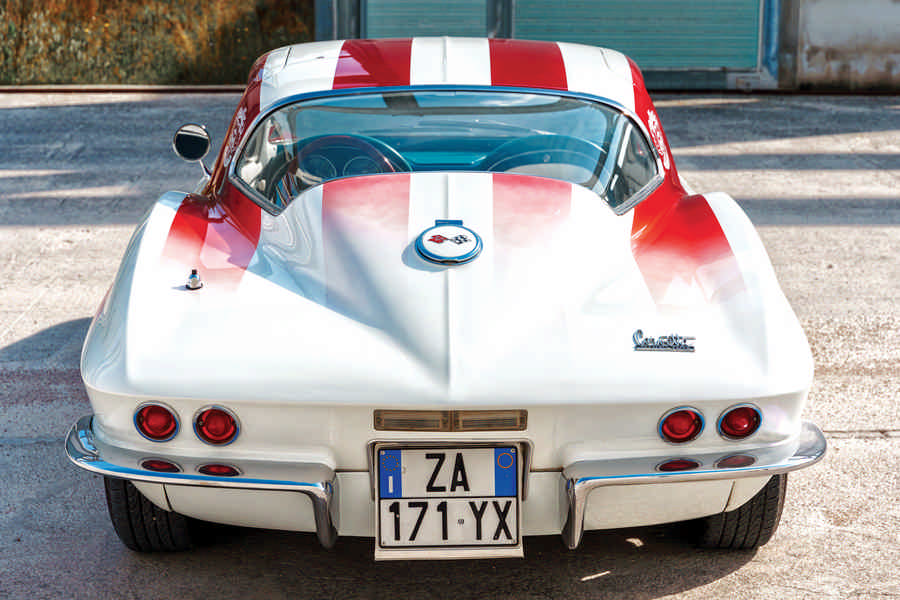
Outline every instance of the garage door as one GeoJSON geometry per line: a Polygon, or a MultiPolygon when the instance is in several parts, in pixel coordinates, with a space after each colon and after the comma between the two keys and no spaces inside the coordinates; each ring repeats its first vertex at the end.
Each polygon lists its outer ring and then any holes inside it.
{"type": "Polygon", "coordinates": [[[642,69],[715,69],[750,70],[758,68],[761,0],[569,0],[557,1],[535,0],[516,0],[514,6],[514,36],[520,38],[577,42],[614,48],[632,57],[642,69]]]}
{"type": "Polygon", "coordinates": [[[482,37],[487,34],[487,6],[485,0],[367,0],[362,19],[364,23],[364,36],[368,38],[383,38],[421,36],[471,36],[482,37]]]}

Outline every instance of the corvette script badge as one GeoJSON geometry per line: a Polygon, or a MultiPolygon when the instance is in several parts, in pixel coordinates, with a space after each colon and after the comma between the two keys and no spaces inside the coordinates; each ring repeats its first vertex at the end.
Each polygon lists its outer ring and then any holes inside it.
{"type": "Polygon", "coordinates": [[[415,242],[416,251],[424,259],[437,264],[462,264],[470,261],[477,257],[482,248],[481,238],[472,230],[463,226],[463,220],[436,220],[434,226],[426,230],[418,236],[415,242]]]}
{"type": "Polygon", "coordinates": [[[689,337],[672,334],[655,338],[651,337],[645,337],[641,329],[637,329],[633,335],[634,351],[660,351],[683,352],[694,352],[695,348],[692,342],[696,339],[693,337],[689,337]]]}

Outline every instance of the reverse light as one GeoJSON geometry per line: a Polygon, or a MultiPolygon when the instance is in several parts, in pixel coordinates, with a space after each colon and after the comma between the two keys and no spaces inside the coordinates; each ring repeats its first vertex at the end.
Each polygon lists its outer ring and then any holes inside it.
{"type": "Polygon", "coordinates": [[[702,431],[704,427],[704,421],[702,416],[697,410],[690,407],[681,407],[673,409],[665,414],[660,420],[658,429],[660,436],[668,442],[678,444],[687,442],[696,438],[702,431]]]}
{"type": "Polygon", "coordinates": [[[199,410],[194,419],[194,428],[197,435],[201,440],[214,445],[224,445],[233,442],[239,432],[239,428],[237,420],[233,413],[227,409],[217,406],[213,406],[199,410]]]}
{"type": "Polygon", "coordinates": [[[741,454],[734,455],[723,458],[716,462],[715,467],[721,469],[726,469],[743,468],[748,467],[754,464],[756,460],[753,456],[741,454]]]}
{"type": "Polygon", "coordinates": [[[230,465],[222,464],[206,464],[198,467],[198,471],[203,474],[211,476],[218,476],[231,477],[240,475],[240,472],[237,468],[230,465]]]}
{"type": "Polygon", "coordinates": [[[181,471],[181,469],[177,464],[160,459],[146,459],[141,462],[141,468],[151,471],[169,473],[177,473],[181,471]]]}
{"type": "Polygon", "coordinates": [[[697,468],[701,465],[698,461],[686,458],[681,458],[677,459],[672,459],[662,463],[657,466],[657,470],[661,472],[674,472],[692,470],[697,468]]]}
{"type": "Polygon", "coordinates": [[[718,429],[721,436],[731,440],[738,440],[747,438],[757,431],[761,423],[762,417],[760,410],[753,405],[743,404],[728,408],[719,419],[718,425],[718,429]]]}
{"type": "Polygon", "coordinates": [[[162,442],[170,440],[178,433],[178,422],[174,412],[167,407],[157,403],[148,403],[139,406],[134,415],[134,424],[140,434],[151,441],[162,442]]]}

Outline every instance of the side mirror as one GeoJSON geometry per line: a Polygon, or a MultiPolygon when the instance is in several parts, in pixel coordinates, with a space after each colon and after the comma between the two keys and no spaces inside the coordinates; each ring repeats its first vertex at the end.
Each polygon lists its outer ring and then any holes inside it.
{"type": "Polygon", "coordinates": [[[211,144],[210,136],[204,126],[196,124],[185,124],[178,129],[173,139],[173,149],[177,155],[187,161],[193,162],[202,160],[209,151],[211,144]]]}

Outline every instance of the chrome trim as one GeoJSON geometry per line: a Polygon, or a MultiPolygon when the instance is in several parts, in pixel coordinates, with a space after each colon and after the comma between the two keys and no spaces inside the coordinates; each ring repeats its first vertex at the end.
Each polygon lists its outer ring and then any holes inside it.
{"type": "Polygon", "coordinates": [[[156,401],[151,401],[147,402],[143,402],[136,407],[134,411],[132,420],[136,430],[145,439],[157,443],[167,442],[175,438],[180,431],[180,420],[176,411],[171,407],[164,403],[156,401]],[[154,439],[144,434],[141,430],[137,422],[137,416],[141,409],[147,406],[158,406],[166,409],[172,414],[175,420],[175,431],[168,437],[164,439],[154,439]]]}
{"type": "MultiPolygon", "coordinates": [[[[749,467],[717,469],[711,466],[701,470],[670,472],[656,472],[653,467],[661,460],[660,456],[636,458],[578,461],[565,467],[562,474],[564,488],[568,503],[568,516],[561,535],[568,549],[577,549],[583,535],[586,504],[589,494],[598,487],[612,486],[724,480],[775,475],[811,466],[823,458],[828,444],[823,433],[814,423],[804,421],[797,436],[780,443],[746,450],[741,453],[752,454],[758,461],[749,467]]],[[[692,458],[704,465],[713,465],[723,457],[721,452],[696,455],[692,458]]],[[[726,456],[734,454],[732,450],[726,456]]]]}
{"type": "Polygon", "coordinates": [[[520,438],[506,439],[501,438],[488,440],[460,440],[435,438],[425,441],[419,439],[413,440],[379,439],[367,441],[367,462],[370,485],[370,494],[373,502],[377,496],[375,478],[375,446],[394,446],[400,448],[422,448],[445,447],[449,448],[464,447],[495,447],[503,445],[519,445],[522,458],[522,478],[521,485],[523,502],[527,497],[528,489],[528,476],[530,472],[534,453],[534,444],[529,440],[520,438]]]}
{"type": "Polygon", "coordinates": [[[216,404],[212,404],[199,408],[194,414],[192,418],[192,424],[194,432],[197,438],[204,443],[216,447],[223,447],[231,444],[239,438],[241,431],[241,423],[235,412],[221,405],[216,404]],[[223,442],[215,442],[209,441],[203,438],[198,431],[197,422],[200,415],[204,412],[213,409],[219,410],[231,416],[235,423],[236,429],[235,433],[230,440],[223,442]]]}
{"type": "Polygon", "coordinates": [[[706,420],[702,412],[698,408],[686,405],[671,409],[663,414],[658,421],[657,432],[661,439],[668,444],[675,446],[680,446],[695,440],[701,436],[705,429],[706,420]],[[687,440],[680,442],[673,442],[666,438],[662,431],[662,424],[669,415],[684,410],[690,411],[698,415],[701,421],[701,427],[695,436],[687,440]]]}
{"type": "Polygon", "coordinates": [[[460,91],[473,92],[484,91],[514,93],[524,93],[571,98],[599,103],[614,109],[627,117],[641,132],[655,159],[657,170],[656,175],[645,186],[617,208],[609,207],[618,215],[622,215],[651,195],[664,182],[666,171],[663,166],[662,159],[649,131],[635,111],[610,98],[581,92],[510,86],[444,85],[423,85],[347,88],[336,90],[323,90],[286,96],[265,107],[260,106],[260,111],[246,128],[229,161],[226,177],[222,181],[227,180],[240,189],[250,199],[270,214],[277,217],[286,207],[275,207],[256,190],[239,178],[236,173],[236,165],[250,138],[261,122],[274,112],[288,105],[305,101],[331,97],[411,91],[460,91]]]}
{"type": "Polygon", "coordinates": [[[182,473],[167,473],[148,471],[139,468],[139,462],[146,457],[143,453],[107,444],[96,437],[92,428],[93,414],[81,418],[72,426],[66,438],[65,447],[68,458],[76,465],[86,470],[106,476],[135,481],[174,485],[296,492],[306,495],[311,501],[315,517],[317,538],[324,547],[331,548],[337,540],[338,509],[338,491],[336,474],[328,465],[316,463],[281,463],[253,460],[242,461],[239,469],[243,473],[266,472],[291,470],[297,475],[291,479],[271,479],[263,477],[237,476],[224,477],[204,475],[194,472],[199,465],[217,461],[214,457],[193,458],[179,456],[170,460],[185,468],[182,473]]]}
{"type": "Polygon", "coordinates": [[[716,430],[722,438],[731,441],[744,441],[750,439],[759,432],[762,427],[763,421],[763,413],[757,406],[751,403],[740,403],[731,406],[722,411],[717,420],[716,430]],[[757,427],[752,433],[742,438],[729,436],[722,431],[721,424],[724,416],[731,411],[743,407],[747,407],[751,408],[757,413],[759,420],[757,427]]]}

